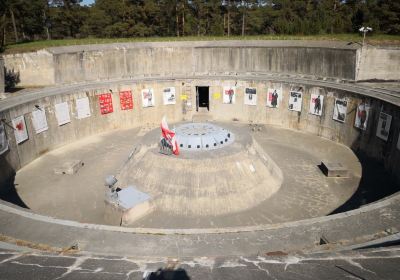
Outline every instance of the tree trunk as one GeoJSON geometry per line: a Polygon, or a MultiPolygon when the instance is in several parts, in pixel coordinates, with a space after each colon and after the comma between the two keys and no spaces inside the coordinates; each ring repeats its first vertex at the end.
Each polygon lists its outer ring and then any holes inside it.
{"type": "Polygon", "coordinates": [[[45,27],[47,38],[47,40],[51,40],[51,37],[49,29],[49,20],[47,19],[46,10],[49,10],[49,5],[47,0],[44,2],[46,3],[45,7],[43,11],[44,21],[45,27]]]}
{"type": "Polygon", "coordinates": [[[182,14],[182,36],[185,36],[184,28],[185,26],[185,11],[184,2],[182,6],[183,7],[182,14]]]}
{"type": "Polygon", "coordinates": [[[228,2],[228,12],[227,16],[228,18],[227,17],[228,32],[228,38],[230,35],[230,0],[228,2]]]}
{"type": "Polygon", "coordinates": [[[13,26],[15,38],[15,42],[18,43],[19,41],[17,30],[15,19],[14,14],[11,8],[9,8],[9,9],[11,16],[13,26]]]}
{"type": "Polygon", "coordinates": [[[176,34],[178,38],[179,36],[179,21],[178,8],[178,4],[177,2],[175,7],[176,15],[176,34]]]}
{"type": "Polygon", "coordinates": [[[226,29],[226,15],[224,12],[223,19],[223,32],[224,34],[222,35],[225,35],[226,29]]]}
{"type": "Polygon", "coordinates": [[[6,42],[6,27],[5,23],[6,19],[6,14],[4,13],[2,17],[2,21],[3,23],[2,27],[2,31],[1,46],[5,46],[6,42]]]}
{"type": "Polygon", "coordinates": [[[242,36],[246,35],[245,34],[245,14],[243,11],[242,18],[242,36]]]}

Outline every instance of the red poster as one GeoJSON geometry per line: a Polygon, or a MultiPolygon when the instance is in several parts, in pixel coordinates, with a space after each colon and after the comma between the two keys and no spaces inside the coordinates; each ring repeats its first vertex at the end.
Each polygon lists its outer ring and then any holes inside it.
{"type": "Polygon", "coordinates": [[[121,110],[128,110],[133,109],[133,103],[132,92],[129,90],[125,91],[122,91],[119,93],[120,99],[121,110]]]}
{"type": "Polygon", "coordinates": [[[107,94],[103,94],[99,95],[99,102],[101,114],[105,114],[112,113],[113,111],[112,97],[111,93],[105,93],[107,94]]]}

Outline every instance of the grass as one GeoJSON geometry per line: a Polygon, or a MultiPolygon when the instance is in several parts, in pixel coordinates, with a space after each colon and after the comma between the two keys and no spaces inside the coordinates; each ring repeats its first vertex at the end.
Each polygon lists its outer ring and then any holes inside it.
{"type": "MultiPolygon", "coordinates": [[[[140,42],[155,42],[178,41],[185,41],[228,40],[314,40],[337,41],[358,42],[362,41],[362,36],[359,34],[335,34],[333,35],[311,35],[307,36],[297,35],[271,35],[249,36],[218,36],[201,36],[173,37],[121,38],[95,38],[73,39],[49,40],[37,41],[6,45],[4,52],[6,54],[18,53],[35,51],[50,47],[55,47],[75,45],[102,44],[111,43],[140,42]]],[[[400,35],[391,35],[375,34],[371,36],[367,36],[366,42],[372,45],[383,45],[400,46],[400,35]]]]}

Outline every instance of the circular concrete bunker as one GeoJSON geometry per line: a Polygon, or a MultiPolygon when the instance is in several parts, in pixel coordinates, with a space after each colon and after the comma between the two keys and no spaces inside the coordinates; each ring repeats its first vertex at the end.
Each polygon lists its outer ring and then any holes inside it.
{"type": "Polygon", "coordinates": [[[69,49],[52,49],[38,54],[54,73],[41,79],[23,80],[27,84],[36,82],[56,87],[29,91],[23,98],[13,97],[1,102],[1,116],[10,123],[22,116],[27,129],[27,139],[16,139],[13,128],[4,126],[9,143],[8,150],[1,155],[2,171],[13,194],[3,198],[24,204],[35,213],[92,224],[104,224],[105,196],[104,177],[115,173],[120,189],[132,185],[151,196],[155,206],[152,212],[129,225],[133,232],[139,228],[178,229],[220,230],[225,232],[234,227],[246,233],[253,228],[324,216],[334,211],[351,197],[368,174],[364,174],[360,164],[373,161],[385,161],[385,170],[398,175],[398,97],[389,90],[375,89],[370,85],[354,85],[346,81],[357,79],[356,74],[368,79],[367,62],[357,60],[360,51],[344,44],[334,48],[291,42],[289,47],[260,42],[244,43],[240,47],[226,43],[151,44],[151,50],[141,46],[101,46],[101,50],[89,50],[79,46],[69,49]],[[191,125],[200,121],[223,128],[233,133],[235,140],[218,150],[202,151],[200,156],[185,150],[177,157],[158,154],[159,122],[165,114],[172,125],[191,125]],[[319,167],[321,161],[339,163],[348,170],[347,177],[333,178],[325,176],[319,167]],[[75,161],[84,163],[74,175],[53,173],[55,167],[75,161]],[[356,125],[357,111],[361,104],[370,109],[368,123],[363,127],[356,125]],[[57,109],[61,103],[69,114],[69,120],[60,125],[57,109]],[[47,126],[37,127],[37,105],[44,112],[47,126]],[[124,67],[113,67],[109,57],[116,58],[124,67]],[[387,122],[391,118],[390,130],[382,129],[383,118],[387,122]],[[319,109],[314,106],[318,96],[322,101],[319,109]],[[109,52],[111,56],[99,56],[97,52],[109,52]],[[176,98],[171,101],[171,91],[176,98]],[[17,170],[15,180],[11,175],[17,170]],[[151,92],[152,102],[147,101],[151,92]],[[175,66],[179,60],[182,67],[175,66]],[[279,97],[273,97],[275,90],[279,97]]]}

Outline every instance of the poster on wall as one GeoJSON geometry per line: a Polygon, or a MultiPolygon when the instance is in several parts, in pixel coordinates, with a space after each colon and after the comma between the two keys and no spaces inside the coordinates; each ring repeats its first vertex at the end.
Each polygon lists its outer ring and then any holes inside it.
{"type": "Polygon", "coordinates": [[[309,113],[315,115],[321,116],[322,114],[323,104],[324,96],[323,96],[319,94],[311,94],[310,104],[309,113]]]}
{"type": "Polygon", "coordinates": [[[228,104],[235,104],[236,91],[236,87],[232,87],[227,86],[223,87],[223,103],[228,104]]]}
{"type": "Polygon", "coordinates": [[[257,105],[257,92],[256,88],[245,88],[245,93],[244,104],[246,105],[250,105],[254,106],[257,105]]]}
{"type": "Polygon", "coordinates": [[[3,123],[0,123],[0,155],[7,151],[8,149],[8,140],[7,140],[5,128],[3,123]]]}
{"type": "Polygon", "coordinates": [[[273,108],[279,108],[281,102],[283,98],[282,89],[268,88],[267,99],[267,106],[273,108]]]}
{"type": "Polygon", "coordinates": [[[43,108],[40,109],[32,111],[32,122],[34,129],[37,135],[38,134],[48,130],[48,126],[46,116],[45,109],[43,108]]]}
{"type": "Polygon", "coordinates": [[[152,88],[148,88],[150,89],[144,89],[141,91],[142,101],[142,107],[153,107],[155,104],[155,99],[154,92],[152,88]]]}
{"type": "Polygon", "coordinates": [[[175,87],[168,87],[163,89],[163,97],[164,105],[171,105],[176,104],[176,98],[175,87]]]}
{"type": "Polygon", "coordinates": [[[290,92],[289,101],[289,106],[288,108],[289,110],[301,112],[302,106],[302,97],[303,93],[298,91],[292,91],[290,92]]]}
{"type": "Polygon", "coordinates": [[[377,131],[376,133],[377,137],[385,141],[387,141],[389,135],[392,117],[392,116],[382,112],[380,112],[378,123],[377,131]]]}
{"type": "Polygon", "coordinates": [[[99,94],[99,101],[100,111],[102,115],[112,113],[113,111],[112,94],[110,93],[99,94]]]}
{"type": "Polygon", "coordinates": [[[25,119],[23,115],[22,116],[12,119],[12,124],[14,128],[14,132],[16,140],[16,143],[19,144],[23,142],[28,139],[28,134],[25,122],[25,119]]]}
{"type": "Polygon", "coordinates": [[[77,118],[79,119],[83,119],[91,116],[89,101],[88,97],[83,97],[85,98],[76,99],[76,104],[77,118]]]}
{"type": "Polygon", "coordinates": [[[124,91],[120,91],[119,94],[121,110],[129,110],[133,109],[133,102],[132,91],[130,90],[126,90],[124,91]]]}
{"type": "Polygon", "coordinates": [[[347,110],[348,103],[346,99],[340,99],[336,98],[335,101],[334,106],[333,119],[337,121],[342,122],[344,123],[346,118],[347,110]]]}
{"type": "Polygon", "coordinates": [[[55,113],[59,127],[63,125],[71,122],[70,116],[68,103],[66,102],[61,102],[63,103],[55,104],[55,113]]]}
{"type": "Polygon", "coordinates": [[[356,117],[354,126],[360,129],[365,130],[367,129],[368,118],[369,116],[370,107],[368,104],[364,103],[360,103],[357,107],[356,117]]]}

